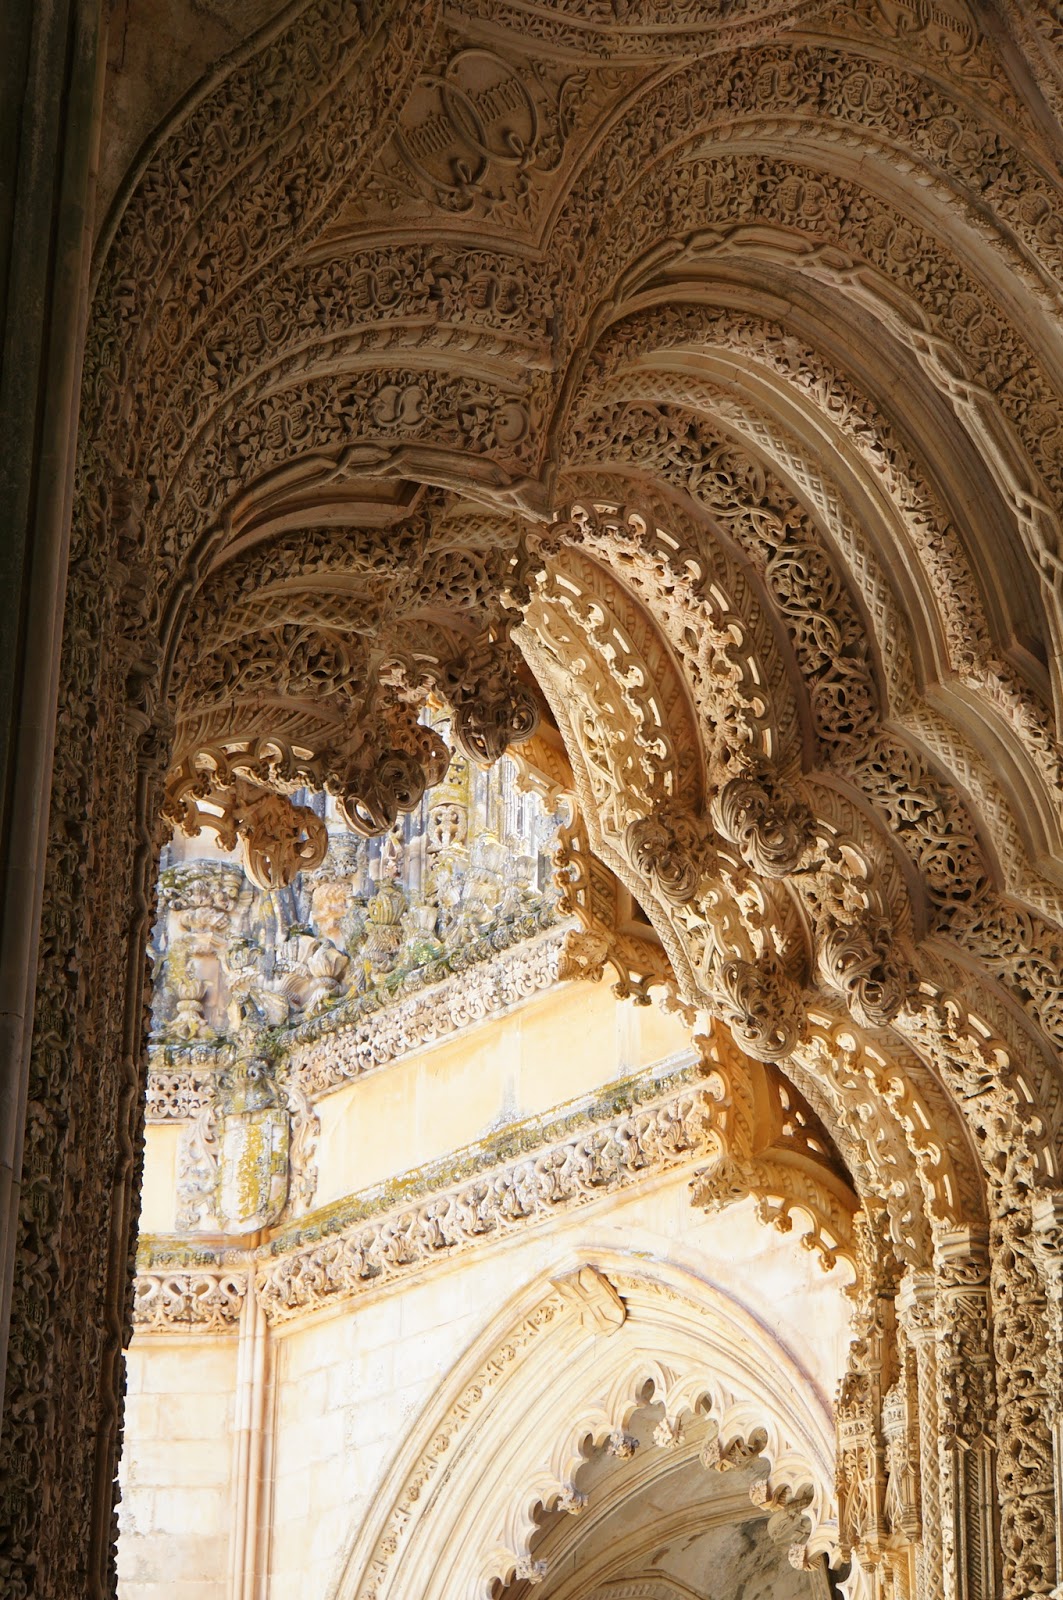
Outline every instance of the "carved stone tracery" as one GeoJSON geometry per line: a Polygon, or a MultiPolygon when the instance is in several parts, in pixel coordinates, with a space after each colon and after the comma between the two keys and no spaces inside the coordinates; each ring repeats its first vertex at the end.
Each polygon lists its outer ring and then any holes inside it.
{"type": "MultiPolygon", "coordinates": [[[[385,838],[443,774],[425,714],[432,694],[449,704],[458,746],[486,760],[533,732],[541,706],[511,633],[555,713],[581,814],[560,845],[573,915],[558,975],[613,966],[629,993],[671,978],[683,1006],[712,1009],[761,1062],[782,1061],[837,1146],[890,1248],[868,1266],[861,1346],[838,1407],[846,1537],[878,1593],[1047,1595],[1061,1583],[1058,1286],[1044,1197],[1059,1186],[1061,648],[1059,289],[1063,267],[1057,135],[1030,85],[1058,105],[1057,28],[1031,6],[863,0],[854,5],[631,6],[395,5],[298,4],[189,99],[149,155],[104,243],[85,366],[81,463],[72,553],[3,1470],[7,1510],[0,1576],[16,1592],[109,1581],[112,1460],[121,1423],[122,1272],[138,1143],[144,966],[159,818],[244,842],[253,879],[272,886],[322,864],[322,818],[295,791],[328,791],[358,833],[385,838]],[[660,944],[600,914],[622,892],[641,901],[660,944]],[[935,1403],[940,1452],[934,1464],[922,1415],[935,1403]],[[84,1396],[84,1420],[67,1414],[60,1392],[84,1396]]],[[[216,919],[233,913],[188,884],[165,1021],[187,1064],[154,1071],[154,1101],[205,1113],[216,919]]],[[[262,984],[230,949],[234,992],[313,1018],[341,981],[327,933],[262,984]]],[[[145,1289],[148,1320],[226,1321],[239,1291],[218,1281],[145,1289]]],[[[397,901],[383,884],[365,936],[380,970],[403,944],[397,901]]],[[[769,1193],[773,1148],[744,1147],[720,1190],[769,1193]]],[[[455,815],[439,810],[435,837],[454,843],[455,815]]]]}

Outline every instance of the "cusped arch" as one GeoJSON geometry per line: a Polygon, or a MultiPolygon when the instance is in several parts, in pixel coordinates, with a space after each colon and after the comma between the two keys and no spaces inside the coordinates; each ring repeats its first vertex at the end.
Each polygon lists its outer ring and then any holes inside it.
{"type": "Polygon", "coordinates": [[[626,1426],[651,1382],[670,1422],[699,1411],[718,1425],[721,1444],[751,1440],[767,1464],[772,1492],[782,1499],[800,1492],[807,1501],[810,1553],[834,1551],[837,1528],[834,1494],[834,1429],[829,1403],[793,1355],[745,1310],[716,1287],[672,1264],[655,1262],[651,1272],[622,1256],[596,1251],[592,1264],[585,1260],[534,1284],[508,1303],[444,1382],[402,1446],[343,1562],[331,1600],[395,1600],[415,1593],[422,1600],[452,1600],[456,1594],[486,1600],[496,1579],[506,1581],[529,1557],[537,1507],[565,1503],[588,1436],[622,1450],[626,1426]]]}

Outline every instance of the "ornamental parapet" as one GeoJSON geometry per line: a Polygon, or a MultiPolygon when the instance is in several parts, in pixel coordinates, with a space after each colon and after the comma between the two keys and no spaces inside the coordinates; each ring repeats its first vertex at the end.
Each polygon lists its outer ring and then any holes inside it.
{"type": "MultiPolygon", "coordinates": [[[[420,1047],[438,1043],[489,1017],[496,1016],[565,980],[567,950],[579,926],[574,918],[559,918],[551,906],[542,906],[492,928],[440,960],[404,973],[400,982],[341,1000],[326,1012],[272,1033],[270,1043],[287,1057],[285,1074],[310,1096],[325,1094],[420,1047]]],[[[229,1040],[189,1046],[155,1044],[150,1048],[146,1114],[150,1123],[194,1120],[211,1102],[229,1040]]]]}
{"type": "MultiPolygon", "coordinates": [[[[186,859],[170,847],[159,880],[159,915],[151,944],[154,972],[147,1111],[149,1121],[192,1120],[209,1104],[221,1075],[240,1057],[288,1058],[309,1092],[319,1092],[464,1023],[454,979],[460,977],[472,1021],[558,979],[549,952],[500,964],[498,958],[569,924],[558,906],[562,891],[553,863],[561,817],[540,794],[524,787],[511,760],[478,771],[462,753],[453,753],[441,780],[380,839],[353,833],[324,795],[303,797],[327,835],[328,851],[320,865],[281,888],[262,889],[234,858],[186,859]],[[308,1058],[338,1038],[335,1071],[314,1072],[308,1058]]],[[[437,736],[449,735],[449,723],[438,720],[437,736]]]]}

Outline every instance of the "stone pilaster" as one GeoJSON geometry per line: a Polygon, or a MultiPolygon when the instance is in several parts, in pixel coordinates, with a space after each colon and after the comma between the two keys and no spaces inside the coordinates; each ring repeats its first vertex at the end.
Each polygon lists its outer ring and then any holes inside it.
{"type": "Polygon", "coordinates": [[[1056,1537],[1056,1586],[1051,1600],[1063,1600],[1063,1542],[1057,1532],[1063,1525],[1063,1189],[1037,1193],[1033,1198],[1032,1215],[1036,1254],[1043,1272],[1048,1305],[1047,1328],[1049,1342],[1048,1361],[1048,1400],[1053,1449],[1053,1473],[1056,1537]]]}
{"type": "Polygon", "coordinates": [[[920,1597],[939,1595],[948,1600],[956,1589],[946,1589],[942,1536],[941,1465],[939,1450],[938,1368],[936,1337],[937,1330],[934,1280],[930,1274],[909,1274],[902,1283],[898,1297],[898,1321],[914,1355],[917,1379],[920,1538],[916,1550],[916,1592],[920,1597]]]}
{"type": "Polygon", "coordinates": [[[959,1600],[995,1600],[997,1575],[994,1517],[993,1427],[995,1400],[992,1362],[989,1271],[985,1237],[965,1227],[940,1236],[936,1248],[938,1397],[944,1593],[959,1600]]]}

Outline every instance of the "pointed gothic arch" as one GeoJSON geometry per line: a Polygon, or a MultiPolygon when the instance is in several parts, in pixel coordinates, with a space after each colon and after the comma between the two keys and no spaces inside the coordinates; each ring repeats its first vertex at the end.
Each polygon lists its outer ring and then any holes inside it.
{"type": "MultiPolygon", "coordinates": [[[[1054,37],[1045,6],[872,0],[846,6],[748,0],[706,20],[704,6],[587,7],[296,0],[166,120],[102,231],[86,360],[45,908],[6,1425],[12,1583],[107,1581],[142,1083],[144,952],[163,820],[196,823],[213,802],[269,875],[310,863],[321,840],[285,798],[300,783],[330,786],[367,830],[378,829],[423,788],[440,754],[415,721],[429,688],[448,698],[472,748],[491,755],[530,727],[539,704],[517,638],[565,736],[590,842],[649,914],[672,961],[682,1005],[722,1018],[746,1050],[789,1071],[836,1139],[889,1247],[866,1280],[909,1326],[896,1348],[915,1362],[942,1434],[940,1566],[955,1587],[966,1540],[990,1561],[998,1543],[987,1484],[993,1432],[1002,1586],[1010,1600],[1063,1582],[1059,1274],[1063,918],[1060,238],[1054,37]],[[540,96],[554,144],[524,152],[502,203],[467,173],[460,185],[407,183],[411,96],[489,35],[491,50],[540,96]],[[547,58],[581,75],[577,106],[542,65],[547,58]],[[74,1578],[64,1505],[82,1508],[74,1578]],[[65,1415],[62,1392],[86,1395],[86,1421],[65,1415]]],[[[853,1383],[840,1411],[860,1479],[883,1406],[853,1383]]],[[[852,1538],[880,1547],[874,1486],[850,1494],[852,1538]]]]}
{"type": "Polygon", "coordinates": [[[805,1490],[809,1555],[835,1550],[833,1428],[827,1397],[817,1394],[793,1358],[759,1323],[720,1290],[663,1261],[649,1270],[609,1251],[533,1285],[505,1307],[456,1366],[401,1445],[368,1517],[352,1540],[331,1600],[384,1600],[413,1592],[433,1600],[460,1593],[486,1600],[496,1579],[506,1582],[529,1561],[536,1511],[571,1496],[586,1442],[622,1438],[649,1384],[671,1423],[707,1414],[716,1427],[715,1454],[751,1440],[751,1453],[768,1465],[766,1503],[805,1490]]]}

